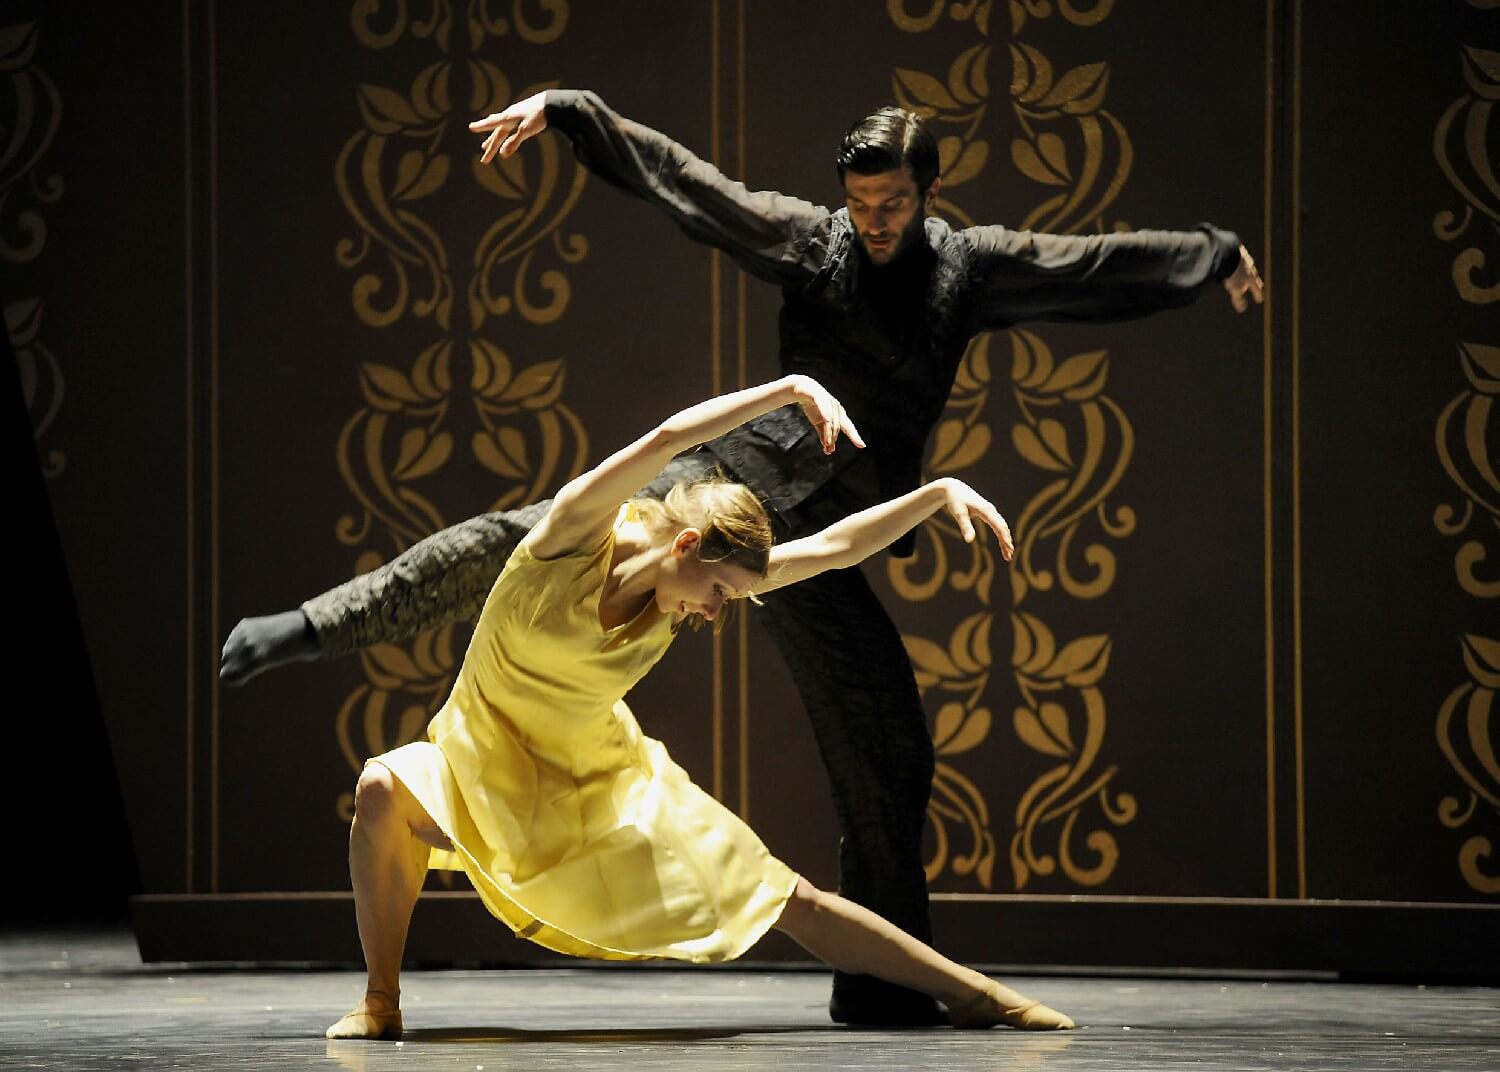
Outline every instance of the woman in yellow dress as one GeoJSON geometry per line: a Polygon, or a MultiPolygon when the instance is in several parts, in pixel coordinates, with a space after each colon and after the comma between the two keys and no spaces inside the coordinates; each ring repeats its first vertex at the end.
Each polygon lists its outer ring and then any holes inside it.
{"type": "Polygon", "coordinates": [[[626,499],[676,455],[777,407],[798,403],[831,454],[840,435],[865,445],[837,400],[807,376],[794,376],[692,405],[568,484],[512,556],[487,600],[451,694],[428,728],[427,738],[369,760],[358,781],[349,855],[357,924],[368,975],[364,998],[326,1032],[329,1038],[400,1038],[399,971],[412,911],[429,866],[465,871],[487,909],[521,936],[561,953],[604,959],[670,958],[709,963],[737,958],[774,926],[814,955],[845,972],[873,975],[928,993],[947,1005],[954,1026],[1073,1027],[1071,1019],[947,958],[860,905],[814,887],[771,855],[747,825],[697,786],[639,726],[621,699],[663,654],[682,621],[717,618],[729,599],[744,598],[862,561],[941,508],[953,513],[966,540],[975,539],[975,516],[996,534],[1004,558],[1014,554],[1008,526],[992,505],[960,481],[945,479],[846,518],[814,535],[774,546],[769,518],[749,488],[724,482],[677,486],[662,502],[626,499]]]}

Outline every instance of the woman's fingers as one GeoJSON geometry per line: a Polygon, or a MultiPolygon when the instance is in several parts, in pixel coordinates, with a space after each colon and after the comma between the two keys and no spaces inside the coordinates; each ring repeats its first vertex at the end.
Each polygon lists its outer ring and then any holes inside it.
{"type": "Polygon", "coordinates": [[[859,448],[865,448],[864,440],[852,421],[841,406],[840,410],[841,428],[844,435],[859,448]]]}
{"type": "Polygon", "coordinates": [[[950,510],[959,526],[960,532],[966,543],[972,543],[977,535],[972,515],[978,514],[979,519],[996,535],[1003,560],[1010,561],[1014,554],[1014,543],[1008,524],[992,504],[965,487],[958,496],[950,499],[950,510]]]}
{"type": "Polygon", "coordinates": [[[1002,556],[1007,562],[1012,559],[1014,551],[1014,545],[1011,532],[1003,516],[987,501],[982,500],[977,506],[981,517],[989,528],[995,533],[1000,546],[1002,556]]]}
{"type": "Polygon", "coordinates": [[[865,441],[842,404],[829,392],[810,377],[798,376],[795,397],[805,417],[814,428],[825,454],[835,453],[840,435],[846,436],[856,447],[865,448],[865,441]]]}
{"type": "Polygon", "coordinates": [[[952,512],[959,526],[960,532],[966,543],[972,543],[975,538],[975,530],[971,518],[968,504],[960,500],[954,504],[952,512]]]}

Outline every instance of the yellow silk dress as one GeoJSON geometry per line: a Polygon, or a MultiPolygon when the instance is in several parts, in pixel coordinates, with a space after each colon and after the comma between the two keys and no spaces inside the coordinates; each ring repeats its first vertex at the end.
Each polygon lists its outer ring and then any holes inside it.
{"type": "Polygon", "coordinates": [[[738,958],[777,921],[797,879],[739,818],[694,784],[659,742],[644,735],[622,697],[663,655],[673,636],[669,619],[651,601],[634,620],[608,630],[599,623],[599,602],[619,528],[640,523],[627,506],[601,543],[555,559],[537,560],[523,544],[514,552],[487,599],[451,694],[428,726],[427,738],[369,760],[384,765],[411,791],[454,846],[453,852],[432,850],[428,866],[465,872],[488,910],[520,936],[561,953],[603,959],[671,958],[708,963],[738,958]]]}

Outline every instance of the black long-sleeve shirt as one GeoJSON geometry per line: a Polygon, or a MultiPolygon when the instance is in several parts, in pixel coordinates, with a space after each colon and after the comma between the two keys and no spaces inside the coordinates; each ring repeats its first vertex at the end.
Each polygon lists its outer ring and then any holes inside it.
{"type": "Polygon", "coordinates": [[[1188,231],[1142,230],[1123,234],[1058,236],[989,225],[956,230],[937,218],[925,219],[925,243],[878,267],[864,256],[846,209],[830,210],[780,193],[750,190],[658,132],[620,116],[589,91],[550,90],[546,97],[547,124],[569,138],[580,161],[601,179],[657,207],[692,238],[723,251],[751,275],[781,287],[780,360],[783,372],[814,376],[842,402],[869,445],[863,456],[846,442],[828,457],[796,406],[765,415],[707,445],[727,469],[785,514],[835,480],[853,509],[901,494],[919,484],[921,451],[946,402],[963,353],[974,335],[1031,320],[1104,322],[1134,318],[1190,303],[1206,285],[1229,276],[1239,263],[1239,239],[1206,223],[1188,231]]]}

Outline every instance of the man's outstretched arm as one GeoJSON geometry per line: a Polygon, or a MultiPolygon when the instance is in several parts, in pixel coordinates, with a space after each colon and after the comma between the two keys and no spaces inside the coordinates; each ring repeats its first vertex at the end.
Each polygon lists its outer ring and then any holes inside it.
{"type": "Polygon", "coordinates": [[[568,138],[583,165],[607,182],[659,208],[694,240],[722,249],[755,276],[782,285],[803,283],[820,268],[826,247],[828,211],[807,202],[775,192],[750,191],[663,134],[616,114],[592,91],[547,90],[470,124],[471,131],[484,135],[482,163],[513,154],[523,142],[550,127],[568,138]]]}
{"type": "Polygon", "coordinates": [[[974,271],[981,277],[980,317],[984,327],[998,328],[1029,320],[1113,321],[1133,318],[1191,303],[1204,289],[1222,285],[1237,312],[1263,300],[1264,286],[1249,253],[1233,233],[1205,224],[1187,231],[1140,230],[1134,232],[1072,236],[1041,234],[994,226],[970,228],[960,233],[972,243],[974,271]]]}

